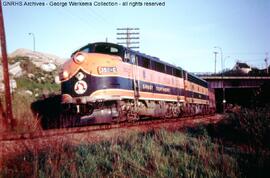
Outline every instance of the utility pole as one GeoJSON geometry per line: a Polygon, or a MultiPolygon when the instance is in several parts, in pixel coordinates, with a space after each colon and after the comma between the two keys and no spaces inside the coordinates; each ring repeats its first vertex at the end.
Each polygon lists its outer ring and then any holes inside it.
{"type": "Polygon", "coordinates": [[[10,89],[10,81],[9,76],[8,63],[6,47],[5,31],[4,26],[4,20],[2,8],[2,0],[0,0],[0,30],[1,46],[2,58],[3,72],[5,88],[5,94],[6,112],[7,122],[10,127],[13,128],[13,118],[12,107],[10,89]]]}
{"type": "Polygon", "coordinates": [[[220,50],[221,62],[221,73],[222,77],[221,75],[222,81],[222,101],[223,109],[223,113],[225,113],[226,103],[225,87],[224,82],[224,70],[223,72],[224,68],[223,55],[223,51],[221,47],[217,46],[213,47],[216,48],[220,50]]]}
{"type": "Polygon", "coordinates": [[[267,76],[269,74],[269,70],[268,61],[268,52],[266,52],[266,57],[264,61],[265,61],[266,68],[267,76]]]}
{"type": "Polygon", "coordinates": [[[139,46],[131,46],[134,44],[139,44],[139,41],[136,41],[140,39],[139,34],[140,34],[139,31],[141,29],[137,28],[130,28],[126,27],[128,28],[117,28],[117,35],[120,37],[117,37],[117,40],[121,40],[116,44],[122,44],[127,46],[125,47],[132,49],[139,48],[139,46]]]}
{"type": "Polygon", "coordinates": [[[214,74],[215,73],[216,75],[216,68],[217,56],[218,52],[214,51],[215,59],[214,74]]]}

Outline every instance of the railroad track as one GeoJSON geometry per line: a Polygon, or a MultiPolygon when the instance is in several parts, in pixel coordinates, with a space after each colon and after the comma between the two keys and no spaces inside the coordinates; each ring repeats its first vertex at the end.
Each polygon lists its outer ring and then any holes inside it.
{"type": "Polygon", "coordinates": [[[200,116],[186,117],[180,118],[166,119],[162,119],[142,120],[138,121],[129,123],[115,123],[111,124],[95,125],[81,127],[67,128],[56,129],[48,130],[42,130],[33,132],[25,133],[4,133],[0,135],[0,141],[9,141],[24,140],[48,137],[65,135],[69,134],[82,133],[88,133],[92,131],[98,131],[114,129],[125,127],[142,126],[151,126],[149,127],[153,128],[156,126],[160,126],[160,124],[170,124],[177,123],[179,122],[185,124],[183,123],[197,124],[201,122],[209,123],[214,122],[218,122],[221,118],[220,116],[216,115],[209,115],[205,116],[200,116]]]}

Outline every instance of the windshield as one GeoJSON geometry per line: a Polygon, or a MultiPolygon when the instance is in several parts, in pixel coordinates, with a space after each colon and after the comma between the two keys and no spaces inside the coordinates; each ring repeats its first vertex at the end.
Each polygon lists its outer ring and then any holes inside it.
{"type": "Polygon", "coordinates": [[[78,52],[84,52],[89,53],[93,52],[93,45],[89,44],[89,45],[83,47],[77,50],[71,54],[71,57],[78,52]]]}
{"type": "Polygon", "coordinates": [[[119,46],[114,44],[106,43],[95,43],[93,44],[88,44],[88,45],[81,48],[73,53],[72,54],[71,56],[78,52],[95,53],[107,54],[112,55],[116,55],[122,57],[123,49],[119,46]]]}
{"type": "Polygon", "coordinates": [[[120,56],[121,54],[120,49],[115,46],[108,44],[96,44],[94,50],[94,52],[99,53],[112,55],[116,55],[120,56]]]}

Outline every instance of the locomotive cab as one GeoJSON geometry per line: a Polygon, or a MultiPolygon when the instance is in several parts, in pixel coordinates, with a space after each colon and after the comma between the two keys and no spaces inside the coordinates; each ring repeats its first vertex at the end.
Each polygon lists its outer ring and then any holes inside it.
{"type": "Polygon", "coordinates": [[[71,59],[66,62],[63,66],[60,72],[61,86],[62,99],[62,103],[64,107],[67,112],[84,115],[88,114],[89,115],[93,113],[93,108],[97,108],[97,105],[107,103],[113,100],[119,100],[120,96],[112,95],[110,89],[124,88],[132,85],[129,80],[124,80],[119,78],[121,71],[121,64],[125,55],[125,51],[123,47],[119,45],[108,43],[95,43],[93,44],[89,44],[72,53],[71,59]]]}

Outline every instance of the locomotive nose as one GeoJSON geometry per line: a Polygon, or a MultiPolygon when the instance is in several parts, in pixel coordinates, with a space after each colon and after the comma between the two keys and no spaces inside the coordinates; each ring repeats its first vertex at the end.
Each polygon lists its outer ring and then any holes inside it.
{"type": "MultiPolygon", "coordinates": [[[[91,85],[91,78],[90,74],[88,74],[81,69],[79,69],[79,71],[74,75],[67,80],[61,82],[61,86],[62,94],[65,95],[65,100],[67,101],[73,98],[74,99],[78,97],[89,96],[91,93],[92,89],[90,83],[91,85]]],[[[74,102],[76,101],[71,101],[74,102]]]]}

